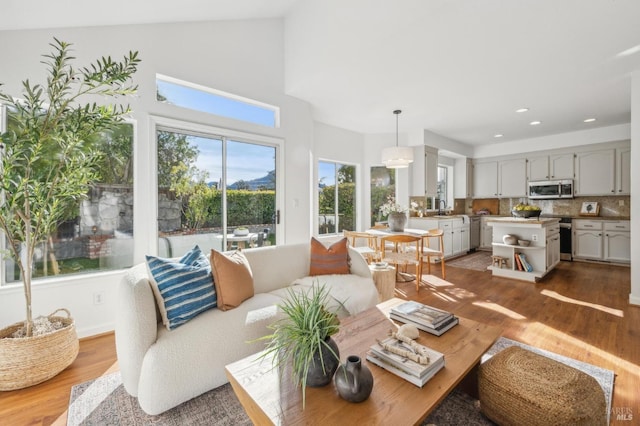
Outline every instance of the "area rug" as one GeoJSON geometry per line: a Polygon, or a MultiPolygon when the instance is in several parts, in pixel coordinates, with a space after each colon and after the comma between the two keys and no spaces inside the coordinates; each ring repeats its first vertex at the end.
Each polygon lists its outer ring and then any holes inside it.
{"type": "MultiPolygon", "coordinates": [[[[252,425],[250,421],[228,383],[195,398],[158,416],[148,416],[138,406],[137,399],[127,394],[122,384],[120,374],[117,372],[74,386],[71,391],[67,425],[71,426],[84,425],[140,426],[145,425],[172,426],[195,425],[252,425]]],[[[466,394],[456,389],[433,411],[423,424],[440,426],[451,425],[489,426],[494,424],[480,413],[479,402],[466,394]]],[[[614,376],[613,372],[532,347],[501,337],[484,357],[482,361],[510,345],[518,345],[550,357],[594,376],[605,392],[609,413],[611,404],[614,376]]]]}
{"type": "Polygon", "coordinates": [[[476,251],[476,252],[447,261],[445,265],[449,266],[479,271],[488,271],[487,267],[491,265],[492,261],[491,257],[492,253],[488,251],[476,251]]]}

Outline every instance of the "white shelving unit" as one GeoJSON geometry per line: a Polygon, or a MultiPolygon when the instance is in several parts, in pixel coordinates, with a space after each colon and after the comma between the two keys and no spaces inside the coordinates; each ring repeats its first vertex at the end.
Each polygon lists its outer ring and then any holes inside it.
{"type": "Polygon", "coordinates": [[[534,282],[543,277],[547,272],[539,263],[541,258],[544,266],[546,262],[546,247],[542,246],[529,246],[509,245],[502,243],[492,243],[493,249],[493,254],[503,257],[507,259],[507,268],[501,268],[493,266],[490,268],[494,275],[503,276],[516,279],[522,279],[534,282]],[[518,269],[515,260],[515,253],[521,253],[525,254],[526,260],[533,268],[533,272],[522,271],[518,269]]]}
{"type": "Polygon", "coordinates": [[[554,218],[532,219],[496,218],[488,221],[489,226],[493,226],[493,240],[492,244],[493,254],[507,259],[507,267],[490,266],[493,275],[534,282],[538,281],[556,266],[559,261],[559,244],[546,245],[548,240],[559,232],[558,219],[554,218]],[[515,262],[515,253],[523,253],[527,261],[533,268],[531,272],[519,270],[515,262]],[[519,239],[531,241],[529,246],[511,245],[503,243],[503,235],[516,235],[519,239]],[[549,256],[549,250],[558,251],[557,256],[549,256]],[[547,259],[558,259],[549,264],[547,259]]]}

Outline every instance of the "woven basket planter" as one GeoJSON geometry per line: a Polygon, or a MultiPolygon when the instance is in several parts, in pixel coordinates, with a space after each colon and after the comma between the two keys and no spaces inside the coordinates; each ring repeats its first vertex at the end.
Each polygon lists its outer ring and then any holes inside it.
{"type": "Polygon", "coordinates": [[[65,327],[50,333],[38,336],[19,338],[13,338],[7,337],[23,326],[23,322],[17,323],[0,330],[0,391],[9,391],[23,388],[41,383],[55,376],[71,364],[75,359],[79,351],[79,344],[74,322],[68,310],[61,308],[47,317],[52,321],[60,321],[65,327]],[[59,311],[65,311],[67,318],[54,315],[59,311]]]}

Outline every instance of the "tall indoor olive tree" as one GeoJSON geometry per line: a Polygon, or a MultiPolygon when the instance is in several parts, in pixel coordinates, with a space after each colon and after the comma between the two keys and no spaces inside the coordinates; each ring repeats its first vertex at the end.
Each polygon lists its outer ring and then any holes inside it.
{"type": "Polygon", "coordinates": [[[54,39],[51,53],[43,56],[47,71],[47,84],[31,84],[28,79],[22,82],[23,93],[20,99],[0,91],[0,101],[8,111],[12,121],[9,129],[1,134],[0,193],[0,226],[8,242],[8,252],[18,266],[23,280],[26,305],[26,335],[31,337],[33,320],[31,308],[31,282],[35,246],[46,240],[68,213],[70,206],[77,206],[80,199],[87,196],[90,183],[94,180],[101,155],[91,143],[95,135],[118,124],[130,111],[129,107],[111,103],[114,98],[135,93],[138,88],[131,83],[140,61],[137,52],[131,52],[119,63],[105,56],[86,67],[74,69],[69,43],[54,39]],[[100,104],[89,101],[97,95],[103,100],[100,104]]]}

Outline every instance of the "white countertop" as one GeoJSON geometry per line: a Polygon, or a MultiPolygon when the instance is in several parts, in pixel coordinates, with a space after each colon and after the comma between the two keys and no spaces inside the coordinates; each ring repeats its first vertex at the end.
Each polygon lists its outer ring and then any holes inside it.
{"type": "Polygon", "coordinates": [[[506,217],[492,217],[487,219],[487,223],[490,224],[493,222],[506,223],[504,224],[533,225],[544,225],[556,223],[559,223],[560,219],[558,218],[550,218],[544,217],[528,218],[506,217]]]}

